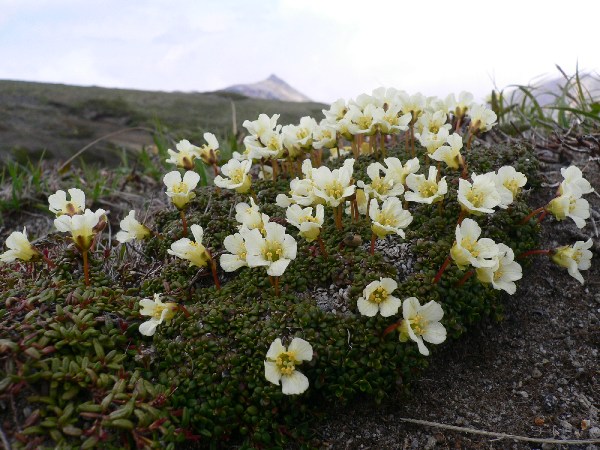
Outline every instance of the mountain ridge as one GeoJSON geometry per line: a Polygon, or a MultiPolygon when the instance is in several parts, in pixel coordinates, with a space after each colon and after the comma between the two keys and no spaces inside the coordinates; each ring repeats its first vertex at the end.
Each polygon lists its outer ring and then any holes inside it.
{"type": "Polygon", "coordinates": [[[238,84],[225,87],[222,91],[235,93],[258,99],[276,100],[296,102],[313,102],[310,98],[302,93],[274,74],[272,74],[266,79],[258,82],[246,84],[238,84]]]}

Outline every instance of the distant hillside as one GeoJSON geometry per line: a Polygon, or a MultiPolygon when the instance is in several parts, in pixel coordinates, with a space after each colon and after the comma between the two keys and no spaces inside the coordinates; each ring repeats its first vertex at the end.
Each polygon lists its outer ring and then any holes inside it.
{"type": "MultiPolygon", "coordinates": [[[[129,127],[142,126],[154,129],[157,119],[174,139],[187,139],[194,143],[203,144],[202,133],[209,131],[222,138],[232,133],[232,110],[235,109],[237,132],[245,131],[241,125],[245,119],[255,120],[260,113],[281,115],[279,122],[283,124],[298,123],[301,116],[310,115],[316,118],[322,117],[323,104],[254,99],[239,94],[223,92],[207,93],[158,92],[26,82],[0,80],[0,162],[24,156],[38,157],[43,151],[49,157],[65,159],[92,141],[113,132],[129,127]]],[[[115,136],[94,146],[94,150],[86,153],[87,158],[105,164],[117,164],[123,149],[135,151],[153,143],[150,133],[142,130],[132,130],[115,136]]]]}
{"type": "MultiPolygon", "coordinates": [[[[530,83],[529,90],[535,97],[540,106],[552,105],[556,103],[557,98],[561,97],[567,84],[567,81],[564,76],[551,77],[547,76],[540,80],[530,83]]],[[[579,75],[582,88],[586,96],[586,98],[590,96],[597,101],[600,99],[600,76],[597,74],[581,72],[579,75]]],[[[525,95],[520,89],[511,89],[505,93],[505,97],[513,103],[521,103],[525,95]]],[[[569,93],[575,97],[578,97],[575,78],[573,78],[569,84],[569,93]]]]}
{"type": "Polygon", "coordinates": [[[265,80],[251,84],[240,84],[227,87],[223,91],[241,94],[251,98],[262,99],[276,100],[294,102],[311,102],[312,100],[292,87],[284,81],[273,74],[265,80]]]}

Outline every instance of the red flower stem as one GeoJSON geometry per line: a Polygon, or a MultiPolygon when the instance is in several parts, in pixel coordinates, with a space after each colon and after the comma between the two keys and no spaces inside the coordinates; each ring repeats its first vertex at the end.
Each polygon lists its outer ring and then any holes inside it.
{"type": "Polygon", "coordinates": [[[433,284],[437,284],[440,280],[443,274],[451,262],[451,257],[449,256],[448,255],[444,262],[440,268],[433,281],[433,284]]]}
{"type": "Polygon", "coordinates": [[[371,238],[370,249],[370,254],[373,255],[374,255],[375,245],[377,237],[375,233],[373,233],[371,238]]]}
{"type": "Polygon", "coordinates": [[[460,225],[466,216],[467,215],[466,211],[461,209],[461,211],[458,218],[457,223],[457,225],[460,225]]]}
{"type": "Polygon", "coordinates": [[[521,259],[529,256],[542,254],[543,255],[547,255],[551,254],[554,250],[549,250],[539,249],[537,250],[532,250],[524,252],[517,256],[517,259],[521,259]]]}
{"type": "Polygon", "coordinates": [[[466,272],[464,276],[457,282],[456,287],[460,287],[464,285],[467,280],[472,277],[475,273],[475,271],[471,270],[467,272],[466,272]]]}
{"type": "Polygon", "coordinates": [[[83,255],[84,275],[85,283],[88,288],[90,285],[89,273],[88,256],[88,252],[89,251],[85,250],[82,253],[83,255]]]}
{"type": "Polygon", "coordinates": [[[219,168],[217,164],[215,163],[213,163],[212,166],[215,178],[218,174],[219,176],[219,168]]]}
{"type": "Polygon", "coordinates": [[[543,212],[547,213],[545,206],[543,206],[533,211],[523,219],[520,223],[521,225],[525,224],[531,219],[538,214],[542,213],[543,212]]]}
{"type": "Polygon", "coordinates": [[[279,284],[279,277],[274,277],[275,297],[279,297],[280,293],[279,284]]]}
{"type": "Polygon", "coordinates": [[[182,235],[183,237],[187,237],[188,233],[187,220],[186,222],[185,214],[183,210],[179,210],[183,228],[182,235]]]}
{"type": "Polygon", "coordinates": [[[537,223],[539,224],[545,217],[548,213],[548,210],[545,209],[538,217],[537,223]]]}
{"type": "MultiPolygon", "coordinates": [[[[274,183],[277,179],[278,171],[278,164],[276,159],[274,157],[271,161],[273,177],[272,176],[274,183]]],[[[266,173],[263,172],[263,176],[264,174],[266,179],[266,173]]]]}
{"type": "Polygon", "coordinates": [[[328,258],[328,254],[325,247],[324,243],[320,235],[319,234],[318,238],[321,254],[326,258],[328,258]]]}
{"type": "Polygon", "coordinates": [[[384,337],[388,334],[392,332],[398,328],[401,324],[401,322],[397,322],[389,326],[384,330],[383,335],[384,337]]]}
{"type": "Polygon", "coordinates": [[[461,178],[463,179],[467,179],[468,177],[468,165],[465,157],[463,155],[462,158],[462,164],[463,168],[461,174],[461,178]]]}
{"type": "Polygon", "coordinates": [[[219,280],[218,277],[217,271],[216,264],[215,260],[213,259],[211,254],[210,259],[211,269],[214,282],[215,282],[216,289],[219,290],[221,289],[221,285],[219,280]]]}

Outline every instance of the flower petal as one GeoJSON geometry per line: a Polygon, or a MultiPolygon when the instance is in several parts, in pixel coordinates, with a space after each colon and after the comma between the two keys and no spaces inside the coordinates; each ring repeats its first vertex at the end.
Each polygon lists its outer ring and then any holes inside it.
{"type": "Polygon", "coordinates": [[[288,352],[294,352],[294,356],[296,360],[303,361],[308,361],[312,360],[313,354],[313,349],[311,345],[306,341],[304,339],[295,337],[290,344],[288,348],[288,352]]]}
{"type": "Polygon", "coordinates": [[[285,375],[281,377],[282,393],[288,395],[293,395],[300,394],[304,392],[308,389],[309,385],[309,381],[307,377],[303,374],[296,370],[291,375],[287,376],[285,375]]]}

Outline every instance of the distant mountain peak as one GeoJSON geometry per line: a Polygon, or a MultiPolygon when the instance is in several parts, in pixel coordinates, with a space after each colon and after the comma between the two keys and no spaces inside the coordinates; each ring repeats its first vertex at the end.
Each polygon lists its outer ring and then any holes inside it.
{"type": "Polygon", "coordinates": [[[223,91],[238,93],[248,97],[274,100],[298,102],[308,102],[312,101],[311,99],[294,88],[276,75],[272,73],[267,79],[251,84],[240,84],[227,87],[223,91]]]}

